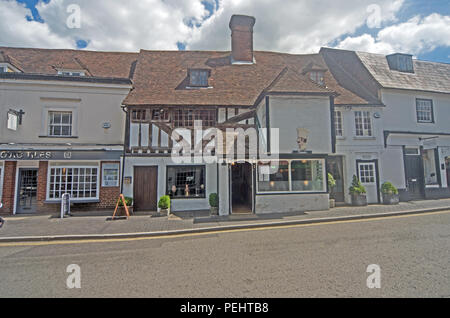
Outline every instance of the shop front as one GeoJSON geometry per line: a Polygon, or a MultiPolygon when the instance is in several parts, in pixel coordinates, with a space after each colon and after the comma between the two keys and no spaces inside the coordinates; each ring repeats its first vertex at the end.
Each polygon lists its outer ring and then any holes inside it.
{"type": "Polygon", "coordinates": [[[120,150],[89,150],[85,149],[69,150],[26,150],[9,149],[0,151],[0,197],[3,207],[0,211],[3,214],[29,214],[53,212],[59,209],[62,196],[67,193],[70,195],[74,211],[81,209],[85,210],[112,209],[120,193],[120,150]]]}

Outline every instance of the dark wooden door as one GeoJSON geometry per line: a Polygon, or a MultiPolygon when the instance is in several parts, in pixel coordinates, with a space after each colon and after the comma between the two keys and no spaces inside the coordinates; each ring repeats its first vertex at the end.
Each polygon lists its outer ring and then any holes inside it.
{"type": "Polygon", "coordinates": [[[343,161],[343,157],[338,156],[336,157],[329,157],[327,161],[327,171],[333,176],[336,181],[336,185],[330,193],[330,197],[336,200],[336,202],[345,202],[344,193],[344,186],[343,161]]]}
{"type": "Polygon", "coordinates": [[[407,155],[405,158],[405,171],[407,182],[407,186],[409,198],[413,200],[420,199],[424,199],[424,179],[423,162],[421,156],[416,156],[407,155]]]}
{"type": "Polygon", "coordinates": [[[134,167],[134,207],[135,211],[157,211],[157,195],[158,173],[158,167],[134,167]]]}

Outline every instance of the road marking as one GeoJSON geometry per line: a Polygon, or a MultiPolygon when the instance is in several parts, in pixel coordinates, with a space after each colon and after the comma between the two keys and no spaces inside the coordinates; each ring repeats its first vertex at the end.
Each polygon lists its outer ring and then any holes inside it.
{"type": "Polygon", "coordinates": [[[423,213],[419,214],[403,215],[394,216],[376,217],[367,219],[351,220],[333,221],[318,223],[271,226],[243,229],[217,230],[209,232],[166,235],[147,237],[128,238],[108,239],[71,240],[62,241],[40,242],[22,242],[0,243],[0,247],[30,247],[39,246],[62,245],[87,244],[98,243],[107,243],[128,242],[139,241],[174,238],[193,237],[212,235],[217,234],[236,233],[240,232],[261,231],[294,228],[342,224],[367,222],[414,217],[428,216],[433,215],[450,214],[450,210],[448,211],[423,213]]]}

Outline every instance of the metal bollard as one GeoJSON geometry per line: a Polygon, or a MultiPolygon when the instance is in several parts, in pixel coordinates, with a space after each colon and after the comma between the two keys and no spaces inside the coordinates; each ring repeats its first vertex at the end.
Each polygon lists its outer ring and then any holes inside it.
{"type": "Polygon", "coordinates": [[[66,193],[62,195],[61,206],[61,219],[65,219],[63,218],[67,215],[70,215],[70,194],[66,193]]]}

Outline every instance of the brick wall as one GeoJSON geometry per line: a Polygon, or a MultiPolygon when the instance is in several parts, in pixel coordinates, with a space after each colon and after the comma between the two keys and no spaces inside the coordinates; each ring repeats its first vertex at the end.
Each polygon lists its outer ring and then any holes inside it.
{"type": "Polygon", "coordinates": [[[4,167],[3,187],[2,198],[3,207],[0,211],[0,214],[8,215],[13,213],[14,202],[15,192],[16,172],[17,162],[5,162],[4,167]]]}
{"type": "Polygon", "coordinates": [[[48,162],[41,161],[40,163],[39,161],[38,178],[37,200],[37,206],[38,212],[48,212],[48,207],[43,203],[46,199],[47,184],[48,168],[48,162]]]}

